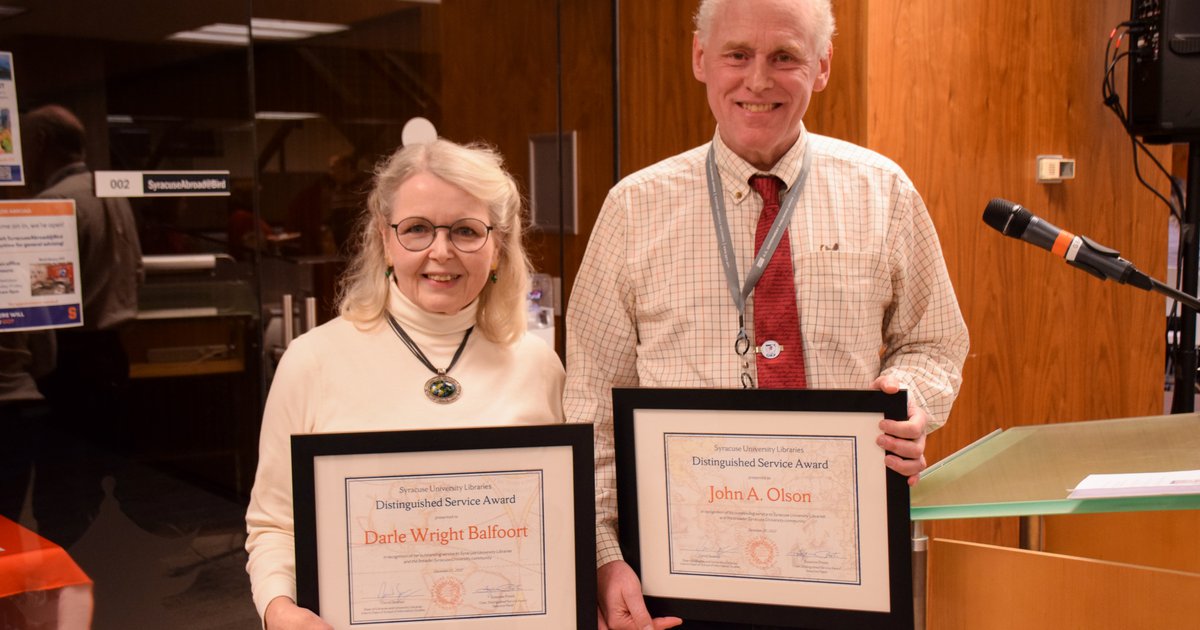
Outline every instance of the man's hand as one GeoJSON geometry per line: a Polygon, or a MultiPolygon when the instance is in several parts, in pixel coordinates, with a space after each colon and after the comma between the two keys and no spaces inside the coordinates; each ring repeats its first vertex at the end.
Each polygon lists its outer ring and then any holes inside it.
{"type": "Polygon", "coordinates": [[[623,561],[618,560],[602,565],[597,572],[598,598],[598,618],[600,630],[662,630],[680,625],[683,621],[677,617],[652,618],[646,608],[641,590],[640,581],[630,566],[623,561]]]}
{"type": "MultiPolygon", "coordinates": [[[[908,397],[908,419],[904,421],[885,419],[881,421],[879,427],[884,433],[877,438],[877,444],[889,452],[884,458],[887,467],[908,477],[908,486],[915,486],[919,479],[918,474],[927,467],[924,456],[925,442],[925,428],[929,421],[929,415],[924,409],[914,404],[913,399],[908,397]]],[[[897,393],[901,389],[899,381],[892,375],[882,375],[872,383],[872,387],[888,393],[897,393]]]]}
{"type": "Polygon", "coordinates": [[[280,596],[271,600],[264,612],[264,624],[267,630],[332,630],[331,626],[322,620],[310,610],[297,606],[291,598],[280,596]]]}

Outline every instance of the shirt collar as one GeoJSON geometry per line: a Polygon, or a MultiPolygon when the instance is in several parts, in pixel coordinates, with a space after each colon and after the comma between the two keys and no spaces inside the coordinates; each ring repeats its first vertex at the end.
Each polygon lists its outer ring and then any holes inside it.
{"type": "Polygon", "coordinates": [[[44,186],[47,188],[52,187],[68,177],[78,174],[87,172],[87,167],[84,162],[80,161],[65,165],[53,173],[48,177],[44,186]]]}
{"type": "Polygon", "coordinates": [[[769,171],[761,171],[734,153],[721,139],[719,127],[713,137],[714,156],[724,189],[733,197],[736,206],[751,198],[757,198],[752,192],[749,182],[750,177],[757,174],[769,174],[780,178],[785,184],[784,194],[788,191],[797,178],[802,167],[804,153],[807,149],[809,136],[802,123],[799,137],[793,145],[769,171]]]}

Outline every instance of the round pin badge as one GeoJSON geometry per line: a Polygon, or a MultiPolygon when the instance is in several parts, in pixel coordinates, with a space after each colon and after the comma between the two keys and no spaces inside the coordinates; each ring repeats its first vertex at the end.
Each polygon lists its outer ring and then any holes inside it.
{"type": "Polygon", "coordinates": [[[782,350],[781,344],[773,340],[766,340],[760,347],[759,352],[767,359],[773,359],[779,356],[782,350]]]}

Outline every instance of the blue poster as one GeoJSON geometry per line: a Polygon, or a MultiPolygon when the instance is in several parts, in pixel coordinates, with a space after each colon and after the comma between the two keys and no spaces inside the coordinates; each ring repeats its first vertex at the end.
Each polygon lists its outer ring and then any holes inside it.
{"type": "Polygon", "coordinates": [[[0,185],[23,185],[24,181],[18,115],[17,96],[12,53],[0,51],[0,185]]]}

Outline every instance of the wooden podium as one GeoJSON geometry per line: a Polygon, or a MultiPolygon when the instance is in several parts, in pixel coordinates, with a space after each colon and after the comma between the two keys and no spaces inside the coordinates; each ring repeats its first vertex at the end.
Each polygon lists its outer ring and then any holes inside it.
{"type": "MultiPolygon", "coordinates": [[[[1089,474],[1200,470],[1200,414],[1172,415],[1017,427],[994,432],[927,470],[913,491],[911,513],[917,533],[922,520],[1013,516],[1020,517],[1022,550],[938,539],[929,546],[926,618],[919,617],[917,625],[932,628],[1200,628],[1200,494],[1070,500],[1067,493],[1089,474]],[[1119,513],[1125,519],[1117,529],[1106,529],[1101,521],[1061,527],[1070,535],[1048,532],[1046,518],[1071,519],[1070,515],[1119,513]],[[1168,539],[1159,539],[1139,524],[1138,513],[1162,512],[1173,520],[1168,539]],[[1058,547],[1074,555],[1048,553],[1058,547]],[[1144,565],[1143,559],[1170,567],[1144,565]],[[1121,547],[1117,554],[1105,547],[1121,547]]],[[[1050,520],[1050,527],[1058,529],[1059,521],[1050,520]]]]}
{"type": "Polygon", "coordinates": [[[937,629],[969,628],[973,630],[1052,629],[1179,629],[1200,627],[1200,573],[1189,573],[1061,555],[947,540],[933,540],[930,550],[931,564],[926,627],[937,629]]]}

